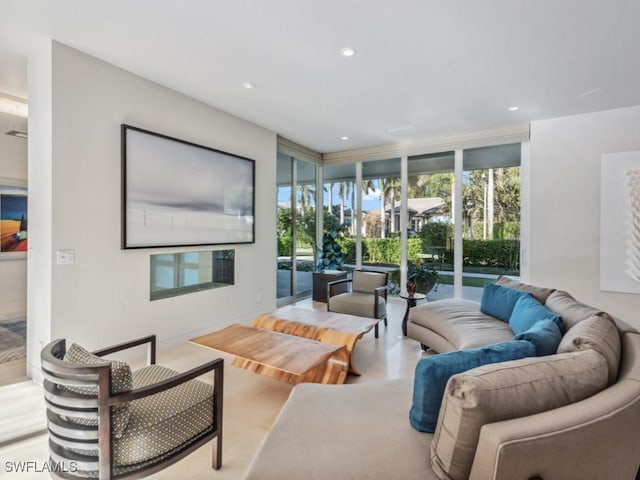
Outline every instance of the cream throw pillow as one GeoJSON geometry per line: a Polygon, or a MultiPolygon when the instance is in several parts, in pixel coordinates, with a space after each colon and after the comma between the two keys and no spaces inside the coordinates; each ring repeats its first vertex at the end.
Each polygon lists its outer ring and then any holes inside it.
{"type": "Polygon", "coordinates": [[[489,423],[531,415],[566,405],[589,397],[606,387],[608,375],[607,363],[604,357],[594,350],[588,350],[544,357],[528,358],[479,367],[451,377],[447,385],[431,448],[431,465],[438,478],[445,480],[466,480],[471,471],[481,427],[489,423]]]}
{"type": "Polygon", "coordinates": [[[619,332],[612,318],[607,313],[600,313],[577,323],[576,325],[569,329],[563,337],[557,349],[557,353],[564,353],[589,349],[592,349],[603,355],[607,362],[608,368],[608,383],[609,385],[615,382],[617,377],[621,353],[621,345],[619,332]]]}

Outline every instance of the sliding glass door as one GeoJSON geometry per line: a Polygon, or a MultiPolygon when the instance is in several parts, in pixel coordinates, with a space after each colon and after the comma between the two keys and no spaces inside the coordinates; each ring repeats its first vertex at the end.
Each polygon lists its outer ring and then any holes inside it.
{"type": "Polygon", "coordinates": [[[310,294],[312,286],[312,273],[314,269],[316,218],[316,165],[290,156],[279,153],[277,159],[277,238],[278,242],[277,263],[277,299],[278,305],[290,303],[296,299],[310,294]]]}

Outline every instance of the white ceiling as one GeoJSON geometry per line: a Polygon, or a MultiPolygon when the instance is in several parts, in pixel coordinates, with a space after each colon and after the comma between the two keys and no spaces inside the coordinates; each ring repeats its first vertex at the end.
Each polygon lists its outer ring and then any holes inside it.
{"type": "Polygon", "coordinates": [[[640,104],[640,0],[180,0],[15,0],[3,3],[0,19],[0,92],[26,97],[26,56],[51,38],[255,123],[323,153],[359,147],[403,142],[422,137],[461,134],[490,128],[524,124],[533,120],[640,104]],[[339,50],[348,45],[358,50],[353,58],[340,57],[339,50]],[[258,85],[251,91],[240,86],[246,80],[258,85]],[[397,132],[386,131],[410,126],[414,128],[397,132]],[[507,110],[514,104],[521,108],[514,113],[507,110]]]}

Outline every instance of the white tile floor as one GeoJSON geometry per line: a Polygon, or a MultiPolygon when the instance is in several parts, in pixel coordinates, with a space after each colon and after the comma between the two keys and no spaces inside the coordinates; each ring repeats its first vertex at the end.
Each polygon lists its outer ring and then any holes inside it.
{"type": "MultiPolygon", "coordinates": [[[[206,348],[186,343],[158,355],[158,363],[182,371],[221,355],[226,359],[225,372],[223,455],[223,468],[218,471],[211,469],[211,447],[210,443],[174,465],[148,478],[161,479],[202,479],[233,480],[242,479],[254,455],[293,387],[287,384],[230,366],[232,357],[206,348]]],[[[380,326],[380,337],[375,339],[372,331],[358,341],[354,354],[355,364],[363,374],[359,377],[350,375],[347,379],[347,383],[369,382],[400,377],[413,376],[415,365],[423,354],[417,342],[401,337],[401,322],[406,305],[402,299],[390,298],[388,311],[389,327],[380,326]]],[[[18,436],[22,430],[44,429],[44,403],[38,386],[31,384],[0,387],[0,433],[10,432],[18,436]]],[[[27,439],[7,444],[0,435],[0,478],[27,480],[31,478],[49,478],[45,473],[16,473],[7,471],[11,462],[32,460],[42,462],[48,457],[47,435],[43,433],[27,439]]],[[[297,307],[325,309],[326,305],[305,300],[297,303],[297,307]]]]}

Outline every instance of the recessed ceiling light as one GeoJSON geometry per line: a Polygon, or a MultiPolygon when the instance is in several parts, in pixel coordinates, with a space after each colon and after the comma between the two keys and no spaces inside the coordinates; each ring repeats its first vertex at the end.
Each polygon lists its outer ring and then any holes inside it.
{"type": "Polygon", "coordinates": [[[519,110],[519,106],[512,106],[508,108],[508,110],[513,112],[519,110]]]}
{"type": "Polygon", "coordinates": [[[255,89],[257,85],[251,82],[246,81],[241,83],[242,86],[247,89],[255,89]]]}
{"type": "Polygon", "coordinates": [[[341,140],[345,141],[349,139],[349,137],[347,136],[341,136],[341,138],[340,136],[341,140]]]}
{"type": "Polygon", "coordinates": [[[357,53],[355,49],[351,47],[345,47],[340,50],[340,54],[345,57],[351,57],[355,55],[357,53]]]}

